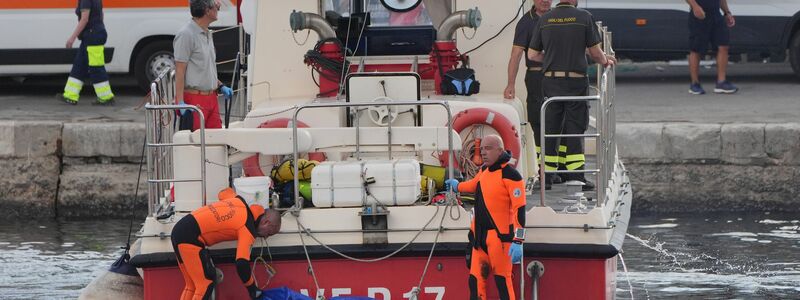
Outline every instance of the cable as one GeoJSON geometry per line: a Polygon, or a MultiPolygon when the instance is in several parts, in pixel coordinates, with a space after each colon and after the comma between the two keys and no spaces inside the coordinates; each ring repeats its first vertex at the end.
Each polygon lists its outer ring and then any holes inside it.
{"type": "Polygon", "coordinates": [[[489,38],[474,48],[462,54],[465,56],[470,53],[476,50],[477,50],[486,44],[490,41],[494,39],[504,32],[517,18],[520,14],[524,6],[526,1],[524,0],[523,0],[513,18],[507,23],[493,36],[489,38]]]}
{"type": "MultiPolygon", "coordinates": [[[[435,218],[439,211],[440,206],[436,206],[436,211],[427,222],[415,235],[411,240],[393,252],[389,254],[382,257],[370,259],[361,259],[349,256],[341,252],[334,249],[330,245],[325,244],[313,235],[312,235],[311,231],[306,228],[297,220],[301,236],[301,242],[302,240],[302,234],[304,233],[310,237],[315,241],[326,249],[344,258],[355,261],[368,263],[381,261],[389,258],[400,252],[406,248],[413,243],[435,218]]],[[[439,233],[441,230],[441,223],[440,228],[439,233]]]]}

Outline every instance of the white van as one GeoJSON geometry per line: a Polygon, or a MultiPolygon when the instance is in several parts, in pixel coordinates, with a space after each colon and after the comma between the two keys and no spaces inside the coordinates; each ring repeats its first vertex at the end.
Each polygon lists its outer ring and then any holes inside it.
{"type": "MultiPolygon", "coordinates": [[[[598,21],[602,21],[614,34],[615,49],[618,56],[640,61],[653,60],[685,59],[688,49],[688,21],[690,6],[683,0],[579,0],[579,6],[590,11],[598,21]]],[[[731,48],[732,60],[738,60],[741,55],[746,55],[747,59],[753,61],[769,60],[775,62],[782,62],[786,60],[787,54],[796,74],[800,77],[800,0],[728,0],[729,7],[736,20],[736,25],[731,30],[731,48]]]]}
{"type": "MultiPolygon", "coordinates": [[[[105,0],[104,5],[104,21],[108,34],[106,49],[106,68],[109,73],[132,73],[143,88],[147,87],[157,74],[167,66],[173,66],[172,45],[174,34],[191,19],[187,0],[105,0]]],[[[71,49],[65,48],[65,44],[77,24],[76,0],[48,0],[20,1],[2,0],[0,4],[0,70],[0,76],[21,76],[37,74],[64,74],[69,73],[78,43],[71,49]]],[[[234,58],[238,49],[238,30],[229,30],[214,34],[218,61],[226,61],[234,58]]],[[[217,21],[211,25],[213,30],[237,25],[237,0],[224,0],[217,21]]]]}

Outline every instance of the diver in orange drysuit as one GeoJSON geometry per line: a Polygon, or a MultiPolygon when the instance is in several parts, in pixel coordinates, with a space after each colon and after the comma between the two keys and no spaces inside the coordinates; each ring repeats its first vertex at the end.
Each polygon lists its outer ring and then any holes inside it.
{"type": "Polygon", "coordinates": [[[470,270],[469,282],[470,299],[486,299],[486,283],[492,272],[501,299],[516,299],[512,281],[512,263],[520,263],[522,256],[522,243],[524,239],[525,213],[525,190],[521,175],[509,164],[510,154],[504,150],[502,139],[494,134],[484,137],[481,148],[481,154],[484,164],[478,174],[470,180],[460,183],[454,179],[446,180],[447,188],[454,191],[474,193],[476,202],[469,237],[472,248],[468,263],[470,270]]]}
{"type": "Polygon", "coordinates": [[[260,296],[261,292],[256,286],[252,277],[249,263],[251,247],[257,237],[268,237],[277,233],[280,229],[280,213],[274,210],[266,210],[259,204],[248,205],[244,199],[234,193],[232,189],[228,188],[219,193],[219,201],[198,209],[194,211],[177,222],[172,231],[171,238],[173,247],[177,257],[179,267],[183,275],[186,284],[181,296],[180,300],[199,299],[209,299],[212,293],[216,271],[211,261],[207,247],[223,241],[237,240],[236,263],[237,273],[246,287],[251,298],[256,298],[260,296]]]}

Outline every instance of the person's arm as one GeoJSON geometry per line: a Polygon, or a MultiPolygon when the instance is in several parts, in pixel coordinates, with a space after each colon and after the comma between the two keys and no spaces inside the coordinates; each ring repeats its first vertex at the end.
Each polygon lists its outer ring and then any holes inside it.
{"type": "Polygon", "coordinates": [[[458,184],[458,191],[460,192],[473,193],[476,191],[477,185],[478,184],[481,172],[479,171],[473,178],[467,181],[462,182],[458,184]]]}
{"type": "Polygon", "coordinates": [[[727,26],[730,27],[734,27],[735,25],[735,19],[730,10],[728,5],[727,0],[721,0],[721,7],[726,20],[727,26]]]}
{"type": "Polygon", "coordinates": [[[616,64],[616,59],[612,56],[605,54],[598,44],[588,49],[589,54],[592,59],[597,63],[602,65],[606,67],[612,66],[616,64]]]}
{"type": "Polygon", "coordinates": [[[236,255],[235,263],[238,275],[245,286],[246,287],[251,298],[254,298],[258,296],[258,288],[255,284],[255,280],[252,276],[252,271],[250,265],[251,248],[255,240],[251,231],[247,226],[243,226],[238,232],[236,255]]]}
{"type": "Polygon", "coordinates": [[[524,52],[524,48],[519,46],[514,45],[511,52],[510,57],[508,64],[507,74],[508,78],[507,85],[504,91],[504,98],[509,99],[513,99],[515,96],[515,89],[516,77],[519,70],[520,61],[522,57],[524,52]]]}
{"type": "MultiPolygon", "coordinates": [[[[524,229],[526,221],[525,218],[525,207],[526,203],[525,194],[525,184],[520,174],[512,167],[507,166],[503,170],[502,179],[507,191],[509,198],[511,202],[509,214],[510,219],[509,222],[512,226],[512,230],[524,229]]],[[[514,239],[522,243],[522,239],[517,237],[514,239]]]]}
{"type": "Polygon", "coordinates": [[[68,39],[66,43],[66,48],[72,48],[75,41],[80,34],[86,27],[88,23],[90,13],[90,9],[81,9],[81,16],[79,21],[75,29],[72,34],[68,39]]]}
{"type": "Polygon", "coordinates": [[[538,50],[537,50],[530,48],[528,50],[528,59],[534,61],[538,62],[542,62],[544,58],[544,53],[538,50]]]}
{"type": "Polygon", "coordinates": [[[185,79],[187,66],[187,62],[176,61],[176,72],[175,76],[176,88],[176,104],[184,103],[184,97],[185,79]]]}
{"type": "Polygon", "coordinates": [[[697,0],[686,0],[687,4],[689,4],[692,12],[696,18],[702,20],[706,18],[705,13],[704,11],[696,1],[697,0]]]}
{"type": "Polygon", "coordinates": [[[190,37],[182,31],[175,36],[173,43],[174,55],[176,66],[176,104],[181,104],[184,100],[184,92],[186,76],[187,66],[191,55],[192,45],[190,37]]]}

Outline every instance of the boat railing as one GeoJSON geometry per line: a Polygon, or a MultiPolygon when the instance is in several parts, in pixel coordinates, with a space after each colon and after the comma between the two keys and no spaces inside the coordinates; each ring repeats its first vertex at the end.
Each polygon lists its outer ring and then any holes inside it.
{"type": "MultiPolygon", "coordinates": [[[[387,106],[387,110],[391,111],[392,107],[399,106],[442,106],[446,111],[447,116],[448,138],[448,161],[453,163],[453,148],[452,112],[448,101],[431,101],[427,100],[419,101],[416,100],[412,101],[400,101],[384,102],[379,104],[367,102],[363,103],[354,103],[350,102],[344,103],[339,102],[333,103],[313,103],[298,105],[294,110],[292,122],[293,157],[293,161],[298,161],[299,157],[298,148],[298,116],[300,112],[306,109],[313,109],[337,107],[341,108],[356,107],[387,106]]],[[[299,176],[294,176],[294,194],[295,204],[291,209],[296,211],[302,209],[302,205],[303,201],[299,201],[300,197],[299,186],[299,176]]],[[[389,122],[387,128],[388,132],[387,137],[388,155],[391,160],[392,130],[391,122],[389,122]]],[[[449,163],[447,167],[448,177],[450,179],[454,178],[454,173],[453,164],[449,163]]],[[[359,143],[358,134],[360,130],[359,122],[355,122],[356,132],[356,147],[359,148],[359,143]]],[[[293,174],[299,174],[298,163],[293,163],[293,174]]]]}
{"type": "MultiPolygon", "coordinates": [[[[540,110],[540,130],[541,134],[539,144],[542,150],[541,158],[545,156],[546,138],[583,138],[592,137],[596,139],[597,168],[580,170],[546,170],[546,159],[539,159],[540,206],[544,207],[546,198],[545,179],[546,174],[558,174],[562,173],[573,174],[597,174],[597,206],[601,207],[605,203],[610,180],[612,180],[616,158],[616,141],[615,137],[616,123],[614,106],[615,86],[615,67],[604,68],[598,64],[598,70],[603,70],[597,74],[597,95],[585,96],[563,96],[546,98],[540,110]],[[545,129],[546,119],[546,110],[550,104],[557,102],[582,102],[599,102],[596,118],[596,126],[597,133],[569,134],[548,134],[545,129]]],[[[603,51],[613,55],[612,40],[612,33],[598,21],[598,29],[601,35],[603,51]]]]}
{"type": "Polygon", "coordinates": [[[201,109],[196,106],[183,104],[176,104],[175,71],[171,69],[167,69],[159,75],[151,85],[150,102],[145,105],[145,127],[146,132],[145,151],[147,162],[148,208],[148,215],[155,216],[165,207],[169,207],[167,200],[163,204],[161,200],[169,197],[164,194],[171,190],[171,184],[179,182],[200,182],[202,189],[202,204],[206,205],[207,198],[206,187],[206,170],[205,118],[201,109]],[[192,179],[174,179],[172,148],[178,146],[198,146],[193,143],[173,143],[175,112],[178,110],[190,110],[195,112],[200,124],[200,157],[201,171],[200,178],[192,179]]]}

